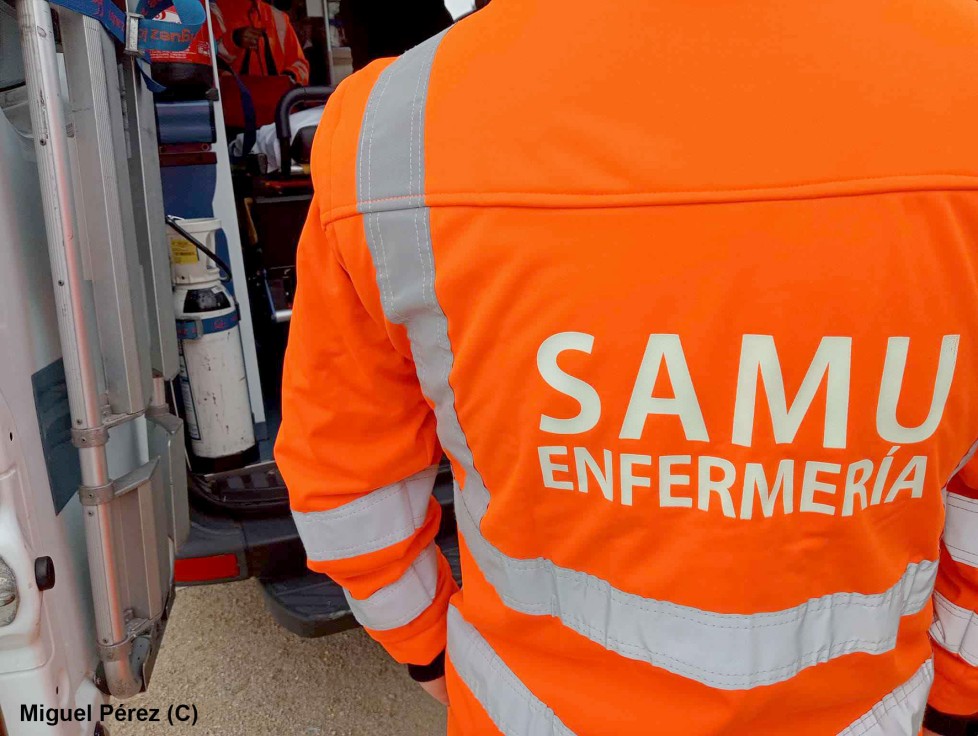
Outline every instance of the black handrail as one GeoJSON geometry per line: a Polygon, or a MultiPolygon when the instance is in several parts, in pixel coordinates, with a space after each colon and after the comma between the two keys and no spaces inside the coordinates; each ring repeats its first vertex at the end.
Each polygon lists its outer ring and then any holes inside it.
{"type": "Polygon", "coordinates": [[[291,175],[292,159],[292,134],[290,118],[291,111],[296,105],[307,102],[318,102],[325,103],[333,92],[335,88],[326,86],[310,86],[293,88],[284,94],[277,105],[275,116],[276,134],[279,142],[280,152],[280,175],[287,178],[291,175]]]}

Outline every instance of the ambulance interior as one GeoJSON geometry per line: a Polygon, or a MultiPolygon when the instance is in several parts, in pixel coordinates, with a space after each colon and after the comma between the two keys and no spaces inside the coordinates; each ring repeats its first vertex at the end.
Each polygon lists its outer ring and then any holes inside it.
{"type": "MultiPolygon", "coordinates": [[[[325,104],[335,85],[354,70],[354,59],[347,39],[354,0],[274,0],[273,4],[295,31],[308,65],[308,85],[282,74],[257,75],[232,68],[222,56],[221,34],[232,35],[236,29],[222,27],[232,15],[229,5],[253,0],[210,0],[211,27],[215,41],[212,67],[167,59],[163,64],[154,59],[153,74],[169,87],[157,100],[161,166],[167,214],[181,218],[219,218],[221,226],[214,248],[232,272],[228,285],[242,312],[242,333],[248,377],[251,402],[256,424],[256,452],[230,458],[227,463],[197,463],[202,471],[232,471],[245,460],[269,461],[280,416],[279,384],[296,282],[296,249],[312,196],[309,168],[313,138],[325,104]]],[[[471,0],[453,0],[446,9],[446,23],[474,9],[471,0]]]]}
{"type": "MultiPolygon", "coordinates": [[[[178,556],[176,575],[178,583],[209,583],[255,576],[263,581],[270,610],[284,626],[304,636],[320,635],[352,624],[341,592],[321,576],[310,578],[288,509],[287,491],[271,454],[281,417],[280,382],[296,284],[296,251],[313,193],[309,167],[313,136],[330,93],[355,68],[348,38],[349,0],[275,0],[275,8],[289,17],[309,65],[309,84],[301,85],[283,75],[268,75],[263,79],[232,68],[220,58],[220,42],[208,65],[189,65],[180,60],[153,64],[153,75],[169,87],[156,101],[163,197],[167,216],[203,222],[213,218],[220,224],[210,241],[196,243],[213,251],[226,274],[222,280],[237,306],[248,397],[254,428],[252,445],[216,458],[196,456],[189,434],[187,439],[192,534],[178,556]]],[[[455,539],[450,472],[445,467],[435,492],[445,510],[443,526],[446,538],[455,539]]],[[[193,391],[179,379],[173,385],[172,398],[186,420],[193,391]]],[[[446,25],[475,9],[473,0],[447,0],[446,25]]],[[[220,29],[220,20],[215,21],[214,5],[254,0],[210,0],[211,27],[220,29]]],[[[194,235],[171,232],[171,239],[194,235]]]]}

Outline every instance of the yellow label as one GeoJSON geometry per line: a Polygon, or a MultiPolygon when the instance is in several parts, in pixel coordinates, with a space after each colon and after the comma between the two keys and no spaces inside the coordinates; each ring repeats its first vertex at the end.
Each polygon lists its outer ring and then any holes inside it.
{"type": "Polygon", "coordinates": [[[174,264],[190,264],[197,263],[199,259],[197,249],[190,241],[180,238],[170,239],[171,255],[174,264]]]}

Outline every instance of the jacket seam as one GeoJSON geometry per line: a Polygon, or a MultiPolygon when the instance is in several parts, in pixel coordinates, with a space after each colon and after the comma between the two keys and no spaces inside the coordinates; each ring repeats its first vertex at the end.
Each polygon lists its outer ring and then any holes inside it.
{"type": "Polygon", "coordinates": [[[398,210],[454,208],[569,210],[598,209],[630,209],[654,207],[695,206],[832,199],[911,193],[942,193],[958,191],[978,191],[978,176],[949,174],[918,177],[923,180],[919,186],[899,177],[879,177],[754,188],[680,191],[662,191],[613,194],[597,193],[568,194],[521,191],[491,192],[489,201],[485,200],[487,192],[427,192],[372,199],[332,208],[323,214],[323,225],[367,214],[360,210],[365,205],[394,204],[386,210],[398,210]],[[937,182],[927,185],[926,180],[940,176],[955,178],[960,182],[937,182]],[[863,191],[844,188],[861,184],[877,184],[881,186],[863,191]],[[515,200],[518,198],[534,198],[532,202],[515,200]],[[423,196],[427,200],[419,204],[416,199],[423,196]],[[398,202],[412,202],[399,207],[398,202]],[[887,181],[893,182],[893,186],[884,186],[887,181]]]}

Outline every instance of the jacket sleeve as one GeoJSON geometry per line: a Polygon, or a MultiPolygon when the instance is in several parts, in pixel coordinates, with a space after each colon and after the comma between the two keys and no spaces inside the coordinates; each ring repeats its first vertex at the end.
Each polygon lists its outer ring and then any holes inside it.
{"type": "MultiPolygon", "coordinates": [[[[422,394],[410,354],[396,348],[390,332],[394,329],[382,316],[375,284],[355,282],[342,260],[333,226],[322,224],[320,203],[329,198],[329,176],[320,177],[298,250],[298,283],[283,376],[283,419],[274,453],[289,489],[292,511],[312,570],[327,574],[344,588],[356,618],[399,662],[426,665],[445,649],[448,598],[457,590],[449,565],[433,541],[440,524],[440,507],[431,494],[441,450],[436,437],[433,410],[422,394]]],[[[328,149],[329,128],[340,102],[331,100],[316,140],[318,150],[328,149]]],[[[323,162],[314,156],[314,174],[323,162]]]]}
{"type": "Polygon", "coordinates": [[[232,63],[234,59],[240,50],[233,41],[232,34],[228,32],[227,25],[223,13],[215,2],[211,2],[210,6],[212,30],[218,56],[228,63],[232,63]]]}
{"type": "Polygon", "coordinates": [[[219,43],[226,33],[227,30],[223,15],[219,7],[216,3],[209,3],[212,32],[215,43],[219,43]]]}
{"type": "Polygon", "coordinates": [[[945,507],[946,515],[937,582],[934,595],[934,621],[930,633],[934,643],[935,681],[930,697],[930,706],[949,715],[970,715],[978,712],[978,458],[963,468],[948,484],[945,507]]]}
{"type": "Polygon", "coordinates": [[[290,72],[294,77],[298,85],[305,86],[309,84],[310,65],[306,58],[294,28],[287,20],[282,45],[284,57],[280,72],[290,72]]]}

